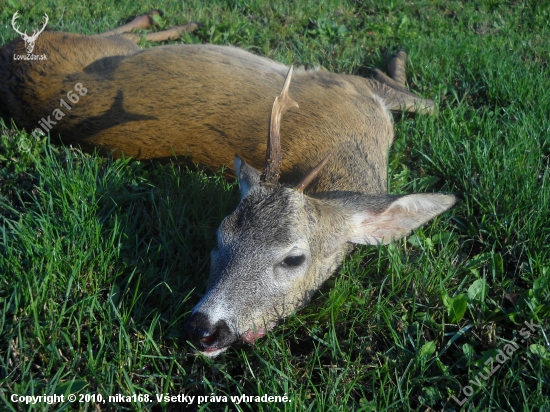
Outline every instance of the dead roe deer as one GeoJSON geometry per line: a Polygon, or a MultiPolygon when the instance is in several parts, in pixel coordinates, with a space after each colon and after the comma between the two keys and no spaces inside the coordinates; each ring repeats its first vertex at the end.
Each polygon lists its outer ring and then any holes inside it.
{"type": "MultiPolygon", "coordinates": [[[[383,245],[401,237],[454,205],[455,196],[440,194],[387,195],[387,153],[394,135],[390,110],[432,112],[433,102],[416,96],[405,88],[406,53],[398,52],[388,65],[389,77],[375,69],[372,79],[330,73],[323,70],[296,70],[237,48],[208,45],[168,45],[141,50],[134,42],[139,39],[115,35],[151,24],[153,12],[120,28],[97,36],[44,31],[36,41],[35,53],[47,55],[47,60],[14,60],[15,54],[24,54],[25,42],[19,38],[0,48],[0,115],[32,133],[39,125],[65,142],[86,147],[101,147],[104,152],[130,155],[138,159],[160,159],[184,155],[195,163],[217,168],[234,163],[234,172],[240,183],[241,200],[236,210],[222,221],[217,232],[217,244],[211,254],[211,270],[207,292],[193,310],[184,327],[188,338],[204,355],[215,356],[237,341],[254,342],[278,321],[308,302],[323,282],[332,275],[355,244],[383,245]],[[77,86],[86,90],[68,111],[59,104],[77,86]],[[57,107],[64,114],[52,115],[57,107]],[[283,92],[272,102],[284,83],[283,92]]],[[[178,37],[180,32],[197,26],[192,24],[146,35],[153,42],[178,37]]]]}

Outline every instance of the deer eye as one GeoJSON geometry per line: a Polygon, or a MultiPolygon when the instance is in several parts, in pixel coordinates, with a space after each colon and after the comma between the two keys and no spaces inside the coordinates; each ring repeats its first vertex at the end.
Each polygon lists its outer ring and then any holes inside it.
{"type": "Polygon", "coordinates": [[[299,255],[295,256],[289,256],[284,259],[282,263],[283,266],[288,267],[297,267],[301,265],[305,260],[305,255],[299,255]]]}

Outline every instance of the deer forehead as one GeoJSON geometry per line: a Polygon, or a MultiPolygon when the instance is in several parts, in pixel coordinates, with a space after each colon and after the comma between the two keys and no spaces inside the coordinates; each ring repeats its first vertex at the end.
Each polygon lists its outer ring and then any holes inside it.
{"type": "Polygon", "coordinates": [[[223,221],[218,232],[218,239],[222,245],[244,240],[266,242],[272,246],[284,246],[308,237],[311,230],[312,217],[310,216],[307,198],[292,188],[281,187],[271,191],[261,188],[250,193],[241,201],[236,210],[223,221]]]}

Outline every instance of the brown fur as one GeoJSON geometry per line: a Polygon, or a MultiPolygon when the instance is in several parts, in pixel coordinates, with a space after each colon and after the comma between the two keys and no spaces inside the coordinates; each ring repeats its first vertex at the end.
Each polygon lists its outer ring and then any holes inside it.
{"type": "MultiPolygon", "coordinates": [[[[139,159],[160,159],[187,156],[193,162],[215,168],[232,167],[233,155],[237,153],[253,166],[261,169],[265,155],[268,120],[274,96],[278,93],[288,70],[286,66],[235,48],[210,45],[168,45],[143,50],[123,37],[93,37],[67,33],[43,32],[36,43],[35,54],[45,54],[48,60],[38,61],[13,60],[13,54],[25,54],[23,40],[17,39],[0,48],[0,115],[13,118],[17,125],[33,132],[41,118],[47,118],[76,83],[82,83],[88,92],[51,130],[52,137],[60,135],[66,144],[78,144],[86,148],[101,146],[104,152],[124,153],[139,159]]],[[[385,157],[393,137],[392,124],[382,105],[397,109],[421,107],[429,111],[434,104],[375,80],[314,70],[296,70],[292,80],[292,95],[301,108],[290,110],[284,117],[281,130],[283,158],[282,181],[295,183],[330,151],[334,157],[308,191],[343,190],[380,193],[385,192],[385,157]]]]}

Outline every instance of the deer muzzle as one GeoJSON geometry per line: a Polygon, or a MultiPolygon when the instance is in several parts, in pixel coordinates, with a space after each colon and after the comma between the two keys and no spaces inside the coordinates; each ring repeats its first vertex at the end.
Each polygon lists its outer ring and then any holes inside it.
{"type": "Polygon", "coordinates": [[[184,327],[186,337],[195,347],[200,352],[209,357],[214,357],[226,350],[233,344],[239,341],[250,344],[254,344],[256,340],[265,336],[267,332],[276,326],[276,322],[270,322],[263,327],[257,328],[252,328],[239,335],[233,332],[225,320],[220,320],[213,324],[209,321],[208,316],[200,312],[195,312],[188,319],[184,327]]]}
{"type": "Polygon", "coordinates": [[[187,339],[201,352],[206,356],[213,357],[224,351],[233,343],[237,340],[237,336],[232,331],[224,320],[220,320],[213,324],[209,320],[208,316],[200,312],[194,312],[187,321],[184,328],[187,339]]]}

